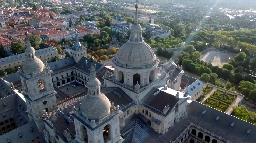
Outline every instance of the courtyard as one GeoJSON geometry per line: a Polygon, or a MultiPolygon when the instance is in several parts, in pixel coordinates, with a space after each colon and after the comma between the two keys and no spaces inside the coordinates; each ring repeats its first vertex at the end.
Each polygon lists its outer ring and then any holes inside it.
{"type": "Polygon", "coordinates": [[[214,66],[218,66],[221,67],[225,64],[229,62],[235,55],[235,54],[227,52],[220,51],[214,48],[211,48],[203,52],[202,53],[201,60],[203,60],[205,62],[210,63],[214,66]]]}
{"type": "Polygon", "coordinates": [[[60,91],[64,93],[70,97],[84,92],[87,91],[87,88],[82,85],[78,84],[77,84],[74,86],[75,85],[71,83],[71,84],[66,85],[59,88],[60,91]]]}

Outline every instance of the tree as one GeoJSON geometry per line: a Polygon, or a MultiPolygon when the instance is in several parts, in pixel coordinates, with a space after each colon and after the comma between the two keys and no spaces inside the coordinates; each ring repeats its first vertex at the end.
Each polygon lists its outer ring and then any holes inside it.
{"type": "Polygon", "coordinates": [[[253,75],[256,71],[256,58],[253,58],[253,59],[250,65],[251,67],[251,68],[253,75]]]}
{"type": "Polygon", "coordinates": [[[127,22],[128,23],[133,23],[133,18],[131,17],[125,17],[125,19],[127,22]]]}
{"type": "Polygon", "coordinates": [[[99,58],[99,59],[103,61],[108,59],[108,56],[104,55],[99,58]]]}
{"type": "Polygon", "coordinates": [[[219,41],[215,41],[213,44],[214,47],[216,48],[220,48],[220,42],[219,41]]]}
{"type": "Polygon", "coordinates": [[[228,81],[227,80],[225,87],[228,91],[232,86],[232,84],[228,81]]]}
{"type": "Polygon", "coordinates": [[[255,104],[256,100],[256,89],[252,90],[251,90],[249,94],[249,97],[255,104]]]}
{"type": "Polygon", "coordinates": [[[233,70],[234,66],[233,68],[233,65],[229,64],[225,64],[224,63],[223,68],[230,70],[233,70]]]}
{"type": "Polygon", "coordinates": [[[54,62],[60,59],[56,56],[52,58],[51,62],[54,62]]]}
{"type": "Polygon", "coordinates": [[[72,27],[72,21],[70,17],[69,23],[69,27],[72,27]]]}
{"type": "Polygon", "coordinates": [[[0,77],[3,77],[5,75],[4,71],[0,70],[0,77]]]}
{"type": "Polygon", "coordinates": [[[60,44],[59,43],[56,47],[56,48],[58,52],[58,54],[63,54],[63,52],[60,44]]]}
{"type": "Polygon", "coordinates": [[[11,52],[14,54],[20,54],[24,52],[25,50],[25,45],[19,41],[17,42],[15,42],[11,43],[11,52]]]}
{"type": "Polygon", "coordinates": [[[249,97],[250,91],[255,90],[256,87],[255,84],[252,83],[248,81],[240,81],[238,88],[241,92],[242,94],[248,97],[249,97]]]}
{"type": "Polygon", "coordinates": [[[243,80],[243,75],[240,73],[235,73],[234,76],[235,80],[235,84],[237,84],[241,81],[243,80]]]}
{"type": "Polygon", "coordinates": [[[205,82],[209,82],[210,79],[210,75],[205,73],[203,73],[200,78],[200,80],[204,81],[205,82]]]}
{"type": "Polygon", "coordinates": [[[32,35],[29,36],[29,40],[31,44],[31,46],[35,48],[35,49],[39,49],[40,47],[38,46],[42,43],[42,39],[37,35],[32,34],[32,35]]]}
{"type": "Polygon", "coordinates": [[[235,73],[243,73],[243,67],[242,66],[238,66],[235,70],[235,73]]]}
{"type": "Polygon", "coordinates": [[[233,112],[235,116],[243,120],[248,121],[250,117],[249,114],[249,113],[246,107],[244,106],[234,106],[233,109],[234,109],[233,112]]]}
{"type": "Polygon", "coordinates": [[[201,54],[199,51],[196,51],[192,53],[191,56],[191,60],[195,62],[198,62],[196,61],[200,60],[201,54]]]}
{"type": "Polygon", "coordinates": [[[32,8],[33,10],[37,10],[37,8],[35,4],[34,4],[32,8]]]}
{"type": "Polygon", "coordinates": [[[7,52],[1,44],[0,46],[0,58],[3,58],[7,56],[7,52]]]}
{"type": "Polygon", "coordinates": [[[185,47],[184,52],[187,52],[191,54],[192,53],[196,51],[196,50],[193,45],[189,45],[185,47]]]}
{"type": "Polygon", "coordinates": [[[65,58],[69,58],[70,56],[70,55],[67,51],[65,54],[65,58]]]}
{"type": "Polygon", "coordinates": [[[234,60],[235,58],[235,62],[243,62],[245,59],[246,58],[246,54],[244,52],[240,52],[235,56],[234,60]]]}
{"type": "Polygon", "coordinates": [[[218,77],[219,76],[215,73],[210,73],[210,78],[209,82],[213,84],[215,84],[218,77]]]}

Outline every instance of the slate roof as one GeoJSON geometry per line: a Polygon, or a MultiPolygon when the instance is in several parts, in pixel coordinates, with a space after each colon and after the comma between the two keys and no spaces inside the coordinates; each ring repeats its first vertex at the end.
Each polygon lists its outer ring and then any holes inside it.
{"type": "Polygon", "coordinates": [[[12,82],[15,86],[15,83],[20,82],[20,76],[19,72],[18,72],[11,74],[4,77],[4,79],[8,81],[8,82],[12,82]]]}
{"type": "Polygon", "coordinates": [[[27,123],[18,128],[15,129],[7,133],[0,136],[0,141],[7,142],[8,140],[12,143],[21,143],[34,142],[39,142],[44,143],[44,137],[43,133],[39,132],[37,127],[35,123],[36,122],[31,122],[27,123]]]}
{"type": "MultiPolygon", "coordinates": [[[[84,72],[89,73],[91,68],[91,62],[92,64],[91,59],[84,57],[80,58],[82,59],[74,66],[77,67],[79,69],[83,70],[84,72]]],[[[92,62],[96,65],[95,68],[96,72],[97,71],[103,67],[103,65],[102,64],[97,62],[92,62]]]]}
{"type": "Polygon", "coordinates": [[[147,107],[152,111],[158,114],[160,114],[164,115],[163,110],[165,106],[169,105],[170,108],[169,109],[166,113],[165,115],[167,115],[169,113],[179,100],[179,99],[174,96],[176,95],[172,95],[167,93],[163,91],[158,91],[160,92],[155,95],[154,94],[143,104],[147,107]]]}
{"type": "Polygon", "coordinates": [[[187,83],[189,85],[196,81],[197,79],[193,77],[186,75],[183,74],[181,80],[181,82],[187,83]]]}
{"type": "Polygon", "coordinates": [[[133,100],[124,92],[119,88],[104,88],[100,91],[106,95],[106,97],[111,101],[109,102],[114,102],[114,106],[119,105],[121,110],[125,110],[126,109],[132,105],[133,105],[133,100]]]}
{"type": "Polygon", "coordinates": [[[48,63],[48,67],[49,66],[51,70],[55,72],[65,68],[65,67],[72,66],[75,64],[76,64],[74,59],[72,58],[74,57],[69,57],[71,58],[67,58],[60,60],[59,60],[55,62],[48,63]]]}
{"type": "Polygon", "coordinates": [[[190,96],[194,94],[194,93],[199,91],[199,89],[203,88],[204,85],[203,82],[199,81],[201,80],[197,80],[191,84],[185,89],[184,88],[184,92],[185,92],[189,93],[187,94],[190,95],[190,96]]]}
{"type": "Polygon", "coordinates": [[[187,106],[187,110],[189,115],[189,120],[193,123],[217,135],[227,139],[232,142],[236,143],[240,142],[247,143],[255,143],[256,141],[256,126],[237,118],[204,105],[195,101],[194,101],[187,106]],[[232,128],[231,123],[235,122],[233,127],[232,128]],[[206,111],[205,114],[201,114],[205,111],[206,111]],[[216,120],[218,116],[219,120],[216,120]],[[250,129],[250,133],[246,133],[249,131],[250,129]]]}

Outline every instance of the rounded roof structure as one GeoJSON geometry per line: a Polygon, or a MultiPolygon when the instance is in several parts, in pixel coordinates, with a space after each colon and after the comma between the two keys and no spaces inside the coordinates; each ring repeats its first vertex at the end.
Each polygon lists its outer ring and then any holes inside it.
{"type": "Polygon", "coordinates": [[[24,63],[23,64],[22,69],[24,73],[32,74],[33,73],[39,73],[43,71],[45,66],[43,62],[41,60],[36,57],[30,59],[26,59],[24,63]]]}
{"type": "Polygon", "coordinates": [[[115,57],[113,62],[117,64],[119,66],[126,68],[138,68],[149,67],[153,66],[156,62],[158,60],[156,56],[149,45],[143,41],[144,42],[140,42],[136,43],[128,41],[121,47],[115,57]]]}
{"type": "Polygon", "coordinates": [[[91,68],[89,80],[87,84],[88,90],[88,95],[82,100],[80,108],[81,111],[83,116],[91,120],[96,120],[101,119],[109,115],[110,114],[110,110],[111,104],[109,100],[104,94],[100,92],[100,86],[101,84],[99,80],[97,79],[96,75],[95,66],[95,65],[92,61],[91,66],[91,68]]]}
{"type": "Polygon", "coordinates": [[[35,55],[35,50],[31,45],[29,41],[30,40],[27,40],[26,49],[25,48],[26,59],[23,64],[22,69],[23,73],[31,74],[35,73],[39,73],[43,71],[45,67],[44,63],[38,58],[35,55]]]}
{"type": "Polygon", "coordinates": [[[92,96],[88,95],[82,100],[80,108],[81,111],[83,116],[91,120],[96,120],[101,119],[109,115],[110,114],[110,110],[111,104],[109,100],[103,93],[99,93],[99,95],[97,96],[92,96]]]}
{"type": "Polygon", "coordinates": [[[135,7],[136,11],[135,15],[134,24],[132,24],[130,29],[131,33],[129,40],[123,45],[121,47],[113,59],[113,63],[118,66],[120,67],[132,69],[133,68],[140,69],[153,67],[157,63],[158,59],[149,45],[143,40],[142,33],[142,29],[139,23],[138,22],[138,13],[137,8],[138,10],[138,6],[136,3],[135,7]]]}
{"type": "Polygon", "coordinates": [[[100,81],[96,78],[94,78],[90,79],[87,83],[87,86],[90,87],[97,87],[101,86],[101,85],[100,81]]]}

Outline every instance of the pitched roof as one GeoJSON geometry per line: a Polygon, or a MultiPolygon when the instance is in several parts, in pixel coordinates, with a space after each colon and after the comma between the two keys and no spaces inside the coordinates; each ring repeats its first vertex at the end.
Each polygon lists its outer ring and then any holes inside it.
{"type": "Polygon", "coordinates": [[[159,115],[159,111],[161,114],[162,112],[165,107],[165,106],[169,105],[170,108],[169,109],[166,114],[168,114],[171,110],[176,104],[179,100],[179,99],[174,96],[176,95],[172,95],[163,91],[159,91],[158,93],[154,95],[154,94],[144,103],[147,105],[149,105],[149,107],[153,107],[154,108],[149,108],[153,111],[158,113],[159,115]]]}
{"type": "Polygon", "coordinates": [[[205,129],[232,142],[254,143],[256,142],[256,136],[255,138],[256,131],[256,127],[252,124],[232,116],[214,109],[205,105],[202,104],[195,101],[194,101],[188,105],[187,109],[189,116],[190,121],[195,124],[205,129]]]}

